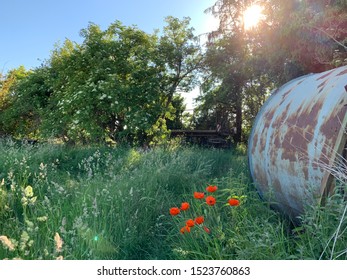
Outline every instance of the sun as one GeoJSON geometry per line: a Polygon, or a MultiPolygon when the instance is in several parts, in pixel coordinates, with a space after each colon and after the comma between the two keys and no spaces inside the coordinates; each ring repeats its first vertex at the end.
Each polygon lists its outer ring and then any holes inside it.
{"type": "Polygon", "coordinates": [[[257,4],[253,4],[246,9],[243,14],[243,21],[245,30],[249,30],[256,27],[257,26],[259,22],[264,16],[262,12],[264,8],[257,4]]]}

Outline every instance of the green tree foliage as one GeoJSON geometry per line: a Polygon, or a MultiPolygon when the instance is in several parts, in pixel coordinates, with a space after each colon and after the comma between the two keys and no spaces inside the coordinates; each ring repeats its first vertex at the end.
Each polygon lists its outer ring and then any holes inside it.
{"type": "Polygon", "coordinates": [[[264,10],[265,20],[261,24],[257,30],[258,36],[262,41],[260,53],[266,58],[268,67],[273,73],[277,73],[276,77],[279,84],[287,81],[296,76],[307,73],[324,71],[347,63],[347,2],[343,0],[342,1],[326,0],[310,0],[302,1],[294,0],[288,1],[270,0],[266,2],[264,10]]]}
{"type": "Polygon", "coordinates": [[[200,47],[189,25],[189,17],[181,20],[168,16],[161,38],[158,33],[148,34],[133,26],[127,27],[117,20],[104,31],[97,24],[91,24],[80,32],[84,42],[78,44],[67,39],[64,43],[53,50],[51,57],[42,67],[30,72],[26,78],[12,87],[14,92],[10,107],[6,110],[7,122],[13,126],[13,134],[22,135],[36,134],[45,137],[58,137],[67,142],[76,143],[100,142],[109,139],[116,141],[122,140],[140,144],[165,138],[167,130],[166,121],[177,122],[177,116],[182,110],[182,100],[174,97],[178,90],[185,91],[191,88],[201,61],[200,47]]]}
{"type": "Polygon", "coordinates": [[[198,114],[196,121],[197,126],[204,128],[220,127],[222,131],[232,134],[233,140],[236,143],[247,140],[247,136],[242,133],[245,129],[249,132],[250,119],[254,118],[257,111],[268,93],[268,87],[259,85],[265,81],[267,86],[271,82],[262,68],[261,58],[257,54],[257,38],[251,36],[245,31],[242,16],[243,12],[251,1],[217,1],[210,11],[219,18],[220,22],[219,29],[210,34],[205,58],[206,72],[205,84],[202,88],[203,96],[200,97],[201,105],[197,108],[198,114]],[[248,110],[247,119],[245,119],[245,111],[248,110]],[[257,92],[253,89],[257,88],[257,92]]]}
{"type": "Polygon", "coordinates": [[[185,18],[181,21],[176,18],[170,17],[166,18],[167,25],[164,29],[164,33],[160,40],[158,48],[161,64],[165,65],[165,75],[162,77],[164,81],[166,97],[166,109],[171,102],[175,93],[178,89],[181,91],[190,91],[196,84],[196,76],[202,65],[202,61],[203,57],[200,50],[198,39],[193,33],[193,29],[189,27],[190,18],[185,18]]]}
{"type": "Polygon", "coordinates": [[[0,136],[14,134],[17,130],[18,126],[22,125],[19,119],[17,119],[17,114],[21,109],[14,106],[16,102],[17,97],[17,93],[15,89],[16,86],[29,75],[30,72],[26,71],[24,67],[20,66],[19,68],[11,70],[4,76],[0,75],[0,136]]]}
{"type": "Polygon", "coordinates": [[[172,129],[183,129],[185,126],[184,122],[183,124],[184,118],[184,112],[186,108],[185,104],[184,103],[184,99],[183,97],[179,95],[174,95],[172,101],[172,106],[175,110],[174,114],[173,112],[173,117],[167,120],[166,121],[167,128],[171,130],[172,129]]]}
{"type": "Polygon", "coordinates": [[[211,128],[220,125],[224,131],[230,132],[234,131],[233,139],[236,143],[247,140],[251,125],[255,116],[272,89],[298,76],[312,72],[318,72],[347,64],[346,40],[347,36],[347,18],[346,1],[330,1],[268,0],[257,3],[263,8],[262,12],[263,16],[258,24],[249,30],[245,28],[243,13],[255,1],[219,0],[207,10],[219,19],[219,28],[209,34],[205,63],[205,84],[202,88],[203,94],[199,97],[200,105],[196,111],[195,122],[197,127],[204,128],[211,128]]]}
{"type": "Polygon", "coordinates": [[[59,135],[67,139],[78,140],[83,142],[104,140],[106,136],[114,140],[118,137],[135,135],[140,131],[149,130],[156,120],[156,116],[160,107],[160,81],[159,76],[160,70],[155,63],[155,52],[156,36],[147,34],[134,27],[125,27],[119,21],[109,27],[106,31],[102,31],[97,25],[91,24],[80,32],[85,42],[80,46],[68,41],[60,48],[55,50],[51,60],[52,67],[55,77],[54,82],[55,102],[56,110],[51,112],[47,118],[48,122],[46,126],[55,128],[59,135]]]}

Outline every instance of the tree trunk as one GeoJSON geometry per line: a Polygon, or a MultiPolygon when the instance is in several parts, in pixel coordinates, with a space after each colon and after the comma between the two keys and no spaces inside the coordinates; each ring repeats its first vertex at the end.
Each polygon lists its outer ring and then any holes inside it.
{"type": "Polygon", "coordinates": [[[237,144],[241,142],[242,140],[242,101],[238,102],[236,109],[235,107],[236,113],[236,117],[235,122],[236,132],[233,137],[234,143],[237,144]]]}

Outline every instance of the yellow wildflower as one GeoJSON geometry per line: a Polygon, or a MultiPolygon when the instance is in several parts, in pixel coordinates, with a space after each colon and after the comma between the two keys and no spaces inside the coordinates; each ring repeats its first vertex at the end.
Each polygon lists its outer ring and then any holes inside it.
{"type": "Polygon", "coordinates": [[[33,197],[33,188],[29,185],[25,188],[24,192],[25,196],[31,198],[29,197],[33,197]]]}
{"type": "Polygon", "coordinates": [[[30,198],[29,202],[32,204],[34,204],[36,202],[37,198],[37,196],[30,198]]]}
{"type": "Polygon", "coordinates": [[[10,251],[14,251],[15,249],[15,247],[11,241],[7,236],[0,236],[0,240],[4,246],[10,250],[10,251]]]}
{"type": "Polygon", "coordinates": [[[42,217],[37,217],[37,221],[42,222],[48,221],[46,220],[48,219],[47,216],[40,216],[42,217]]]}
{"type": "Polygon", "coordinates": [[[22,197],[21,202],[23,206],[26,206],[28,203],[28,201],[26,197],[22,197]]]}
{"type": "Polygon", "coordinates": [[[63,241],[60,236],[59,233],[55,233],[54,239],[55,241],[56,246],[56,250],[57,252],[61,252],[62,250],[63,241]]]}
{"type": "Polygon", "coordinates": [[[23,231],[20,238],[20,250],[23,251],[26,249],[28,241],[30,240],[30,237],[28,233],[26,232],[28,231],[23,231]]]}

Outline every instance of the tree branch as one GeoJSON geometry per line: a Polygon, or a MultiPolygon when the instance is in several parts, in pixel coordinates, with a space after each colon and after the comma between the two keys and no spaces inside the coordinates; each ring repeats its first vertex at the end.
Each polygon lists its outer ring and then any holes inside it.
{"type": "Polygon", "coordinates": [[[345,45],[341,42],[337,40],[327,32],[326,31],[322,29],[317,27],[314,27],[312,28],[321,32],[329,38],[339,45],[344,48],[345,51],[347,51],[347,46],[345,45]]]}

